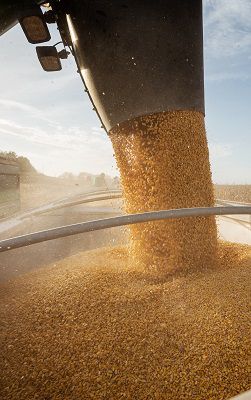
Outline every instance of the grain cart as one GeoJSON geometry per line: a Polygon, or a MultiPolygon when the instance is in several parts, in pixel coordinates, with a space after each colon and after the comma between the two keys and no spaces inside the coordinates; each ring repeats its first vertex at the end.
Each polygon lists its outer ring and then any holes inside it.
{"type": "MultiPolygon", "coordinates": [[[[108,1],[100,0],[53,0],[49,2],[26,0],[2,0],[0,12],[0,35],[19,22],[28,41],[36,45],[36,53],[43,69],[48,72],[62,70],[62,60],[67,59],[70,53],[74,56],[79,74],[93,107],[99,118],[102,126],[108,133],[117,126],[135,118],[156,113],[188,110],[205,114],[204,103],[203,36],[202,13],[202,0],[112,0],[108,1]],[[52,46],[42,45],[51,39],[47,24],[56,23],[63,41],[52,46]],[[45,13],[40,9],[41,5],[45,6],[45,13]]],[[[103,221],[95,221],[66,227],[56,228],[46,232],[39,232],[0,243],[1,251],[73,234],[116,226],[156,220],[197,216],[230,214],[240,212],[232,207],[225,208],[203,207],[200,208],[156,211],[143,214],[131,215],[103,221]]],[[[250,207],[242,207],[241,214],[250,213],[250,207]]]]}

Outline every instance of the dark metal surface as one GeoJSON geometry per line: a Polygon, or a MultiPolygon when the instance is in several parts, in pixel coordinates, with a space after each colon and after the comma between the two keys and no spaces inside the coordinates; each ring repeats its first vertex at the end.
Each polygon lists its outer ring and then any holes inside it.
{"type": "MultiPolygon", "coordinates": [[[[69,23],[71,27],[74,50],[74,54],[77,59],[77,64],[96,111],[107,131],[117,124],[142,115],[171,110],[195,110],[204,113],[203,45],[202,20],[202,0],[63,0],[53,2],[53,6],[58,16],[58,23],[62,37],[67,37],[67,30],[62,22],[67,14],[69,23]]],[[[19,16],[35,2],[33,0],[2,0],[0,10],[0,35],[15,25],[19,16]]],[[[36,0],[35,3],[40,5],[43,1],[36,0]]]]}
{"type": "Polygon", "coordinates": [[[196,110],[204,113],[203,45],[202,22],[202,0],[91,0],[73,0],[69,2],[65,0],[66,10],[69,15],[68,21],[71,28],[73,43],[79,66],[87,87],[105,127],[108,131],[117,124],[129,119],[146,114],[171,110],[196,110]]]}
{"type": "Polygon", "coordinates": [[[18,23],[18,19],[21,14],[27,9],[35,3],[39,5],[45,1],[39,0],[0,0],[0,36],[5,33],[14,26],[18,23]]]}

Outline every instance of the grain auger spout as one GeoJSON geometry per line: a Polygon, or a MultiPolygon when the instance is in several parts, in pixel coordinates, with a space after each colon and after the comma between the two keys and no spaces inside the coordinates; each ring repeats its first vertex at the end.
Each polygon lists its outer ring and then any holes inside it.
{"type": "MultiPolygon", "coordinates": [[[[50,2],[51,9],[42,14],[39,6],[46,2],[27,0],[19,1],[11,0],[11,2],[4,1],[1,12],[3,24],[0,29],[3,33],[16,22],[20,22],[27,37],[27,27],[32,30],[31,18],[33,14],[42,20],[46,31],[47,23],[57,22],[64,45],[72,48],[78,67],[95,110],[98,114],[104,128],[108,131],[118,124],[136,117],[164,111],[181,110],[194,110],[204,113],[203,52],[202,11],[202,0],[112,0],[108,1],[92,0],[63,0],[50,2]],[[26,13],[30,20],[25,19],[26,13]]],[[[53,46],[38,46],[38,55],[45,70],[51,70],[47,62],[59,54],[59,58],[67,57],[66,53],[58,53],[53,46]]],[[[40,43],[50,39],[48,32],[43,34],[40,41],[31,40],[32,43],[40,43]]],[[[60,59],[51,66],[59,69],[60,59]]]]}
{"type": "Polygon", "coordinates": [[[204,113],[203,53],[202,14],[202,0],[165,0],[147,1],[143,0],[81,1],[74,0],[69,3],[69,14],[67,18],[73,45],[82,76],[85,82],[86,86],[105,127],[108,131],[116,125],[127,120],[140,116],[164,111],[181,110],[195,110],[204,113]]]}

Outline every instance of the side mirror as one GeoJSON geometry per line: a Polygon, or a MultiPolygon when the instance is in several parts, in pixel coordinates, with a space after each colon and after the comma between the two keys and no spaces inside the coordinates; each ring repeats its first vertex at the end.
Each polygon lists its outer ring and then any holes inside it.
{"type": "Polygon", "coordinates": [[[53,46],[37,46],[36,49],[37,55],[41,65],[44,70],[48,72],[57,71],[61,70],[62,68],[61,62],[56,48],[53,46]]]}
{"type": "Polygon", "coordinates": [[[19,17],[19,22],[22,28],[27,39],[30,43],[35,44],[44,42],[49,41],[51,37],[43,14],[39,6],[35,5],[28,9],[29,10],[24,10],[24,14],[19,17]]]}

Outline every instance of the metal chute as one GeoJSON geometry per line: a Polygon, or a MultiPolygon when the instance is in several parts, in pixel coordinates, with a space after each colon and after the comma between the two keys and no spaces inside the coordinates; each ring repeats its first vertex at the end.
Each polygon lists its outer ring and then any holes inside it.
{"type": "Polygon", "coordinates": [[[114,0],[108,1],[92,0],[63,2],[67,4],[68,22],[76,58],[88,91],[105,127],[108,131],[117,124],[142,115],[171,110],[195,110],[204,113],[203,37],[202,28],[202,0],[114,0]]]}

